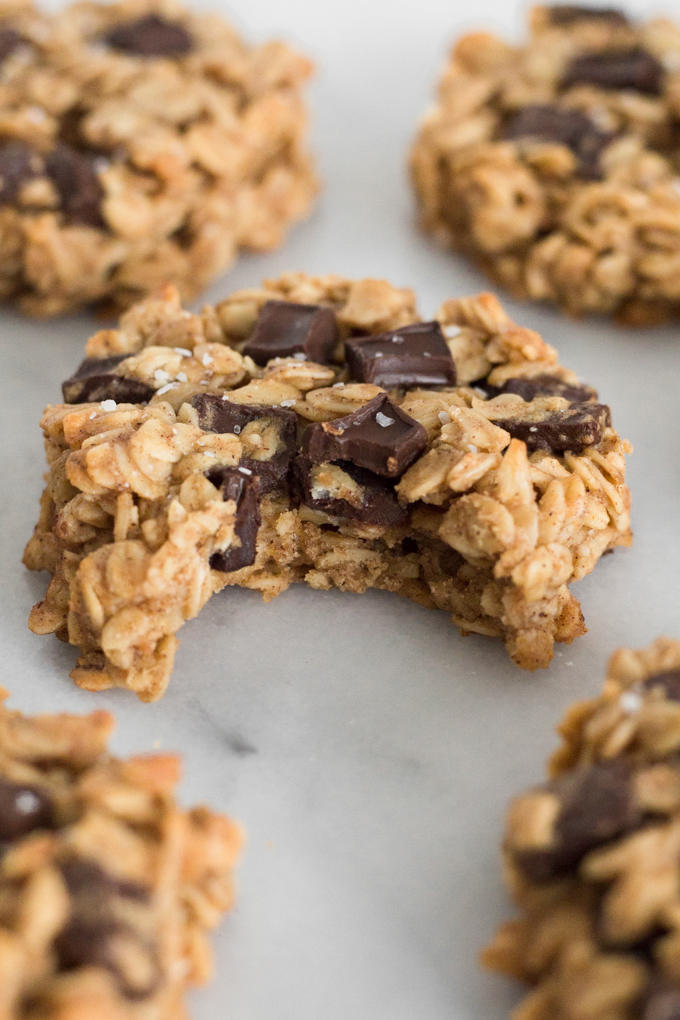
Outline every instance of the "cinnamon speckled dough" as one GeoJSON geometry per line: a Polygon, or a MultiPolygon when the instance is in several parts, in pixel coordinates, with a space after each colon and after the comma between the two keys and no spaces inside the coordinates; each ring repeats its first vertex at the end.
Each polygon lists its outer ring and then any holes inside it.
{"type": "Polygon", "coordinates": [[[249,48],[219,15],[188,11],[173,0],[123,0],[114,4],[78,2],[49,17],[19,0],[1,0],[0,5],[0,299],[16,302],[31,315],[50,316],[95,303],[122,308],[166,282],[174,283],[186,299],[193,297],[232,262],[240,249],[268,250],[280,244],[288,227],[308,212],[317,187],[306,143],[307,118],[301,91],[312,70],[311,62],[279,41],[249,48]]]}
{"type": "Polygon", "coordinates": [[[179,626],[196,614],[212,593],[231,583],[256,590],[268,601],[296,582],[359,593],[376,586],[448,612],[461,631],[501,638],[516,664],[530,670],[549,665],[555,641],[570,642],[585,631],[579,604],[567,585],[591,571],[603,553],[631,542],[624,456],[632,448],[614,431],[609,412],[536,332],[514,324],[491,293],[446,301],[433,321],[419,328],[414,293],[381,280],[288,274],[193,314],[182,309],[177,292],[168,286],[124,313],[118,329],[98,331],[87,343],[87,360],[63,386],[67,403],[48,407],[42,420],[49,466],[41,517],[24,555],[26,566],[53,574],[45,599],[32,610],[29,627],[38,634],[56,633],[81,650],[72,678],[87,690],[123,686],[149,701],[161,696],[170,677],[179,626]],[[391,389],[353,379],[344,341],[369,351],[356,370],[383,361],[400,384],[391,389]],[[258,365],[246,352],[263,321],[284,355],[258,365]],[[327,332],[337,343],[314,347],[325,363],[308,361],[309,337],[323,318],[310,305],[333,313],[327,332]]]}
{"type": "Polygon", "coordinates": [[[0,861],[0,1009],[5,1020],[178,1020],[186,1016],[184,997],[187,987],[207,981],[213,969],[208,934],[233,902],[233,871],[243,837],[235,822],[204,807],[181,811],[173,793],[179,777],[179,758],[169,754],[138,755],[121,761],[107,752],[107,741],[115,721],[105,710],[82,716],[63,714],[26,717],[2,704],[8,693],[0,687],[0,839],[3,851],[0,861]]]}
{"type": "Polygon", "coordinates": [[[504,851],[506,880],[522,916],[502,926],[484,956],[485,964],[531,984],[533,989],[513,1014],[514,1020],[675,1020],[680,1010],[680,641],[661,638],[644,650],[619,649],[611,658],[601,696],[571,706],[558,728],[563,742],[551,759],[548,782],[516,798],[509,809],[504,851]]]}
{"type": "Polygon", "coordinates": [[[465,36],[455,44],[439,84],[436,105],[424,116],[410,160],[423,227],[442,243],[466,252],[496,281],[521,298],[556,303],[570,314],[609,313],[625,324],[651,324],[680,315],[680,193],[678,131],[680,116],[680,27],[666,18],[637,23],[618,10],[559,5],[533,8],[529,40],[517,47],[483,31],[465,36]]]}

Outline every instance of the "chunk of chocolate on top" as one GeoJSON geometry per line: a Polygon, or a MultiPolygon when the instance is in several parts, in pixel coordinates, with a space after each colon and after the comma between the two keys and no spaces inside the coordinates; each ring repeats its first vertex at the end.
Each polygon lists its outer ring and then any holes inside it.
{"type": "Polygon", "coordinates": [[[250,454],[242,458],[241,465],[260,478],[260,495],[285,485],[292,460],[296,452],[297,426],[297,415],[292,410],[264,405],[246,405],[223,400],[221,396],[212,394],[197,394],[192,400],[192,405],[198,411],[199,427],[206,431],[220,433],[231,433],[242,436],[250,454]]]}
{"type": "Polygon", "coordinates": [[[133,55],[148,57],[172,57],[182,56],[190,52],[193,47],[193,41],[187,30],[180,23],[168,21],[156,14],[149,14],[136,20],[120,24],[111,29],[103,39],[112,48],[133,55]]]}
{"type": "Polygon", "coordinates": [[[546,408],[540,397],[522,407],[495,415],[489,415],[489,419],[512,436],[525,442],[529,451],[542,450],[559,453],[564,451],[581,452],[585,447],[597,444],[602,440],[604,429],[612,423],[609,406],[591,402],[572,405],[562,409],[546,408]]]}
{"type": "Polygon", "coordinates": [[[14,140],[0,143],[0,206],[15,203],[23,186],[37,176],[44,172],[43,158],[25,142],[14,140]]]}
{"type": "Polygon", "coordinates": [[[223,572],[232,572],[251,565],[255,561],[257,535],[261,522],[259,506],[260,485],[259,479],[246,468],[241,465],[235,468],[227,467],[218,467],[206,472],[208,479],[220,489],[224,500],[233,500],[236,504],[235,534],[241,545],[234,545],[223,552],[215,552],[210,559],[210,568],[223,572]]]}
{"type": "Polygon", "coordinates": [[[509,139],[533,139],[564,144],[570,148],[578,160],[577,172],[580,177],[590,179],[599,179],[602,175],[599,159],[602,152],[615,137],[614,133],[601,131],[587,115],[578,110],[565,109],[549,104],[528,105],[516,112],[506,124],[502,132],[503,137],[509,139]]]}
{"type": "Polygon", "coordinates": [[[83,361],[76,372],[62,384],[64,402],[68,404],[95,402],[112,399],[118,403],[127,403],[138,404],[148,402],[156,391],[152,387],[140,380],[116,374],[113,370],[130,355],[118,355],[102,359],[88,358],[83,361]]]}
{"type": "Polygon", "coordinates": [[[333,309],[324,306],[300,304],[274,300],[269,300],[262,308],[254,330],[243,347],[243,354],[250,357],[259,365],[265,365],[270,359],[295,357],[321,364],[331,362],[339,337],[338,327],[333,309]]]}
{"type": "Polygon", "coordinates": [[[33,785],[12,782],[0,776],[0,843],[18,839],[39,828],[52,828],[54,808],[51,799],[45,791],[33,785]]]}
{"type": "Polygon", "coordinates": [[[650,53],[640,48],[635,49],[607,51],[599,53],[590,53],[576,57],[568,66],[561,82],[561,88],[565,89],[577,85],[591,85],[608,90],[632,90],[649,95],[658,95],[662,92],[664,77],[664,69],[660,62],[650,53]]]}
{"type": "Polygon", "coordinates": [[[548,7],[548,16],[551,24],[557,26],[569,26],[582,21],[605,21],[611,25],[625,27],[630,24],[629,20],[623,12],[615,8],[586,7],[574,5],[558,4],[548,7]]]}
{"type": "Polygon", "coordinates": [[[512,393],[521,396],[525,401],[530,402],[537,396],[559,396],[567,400],[572,404],[597,401],[598,394],[594,388],[586,384],[565,382],[557,377],[546,373],[544,373],[531,377],[519,377],[508,379],[496,393],[512,393]]]}
{"type": "Polygon", "coordinates": [[[680,668],[663,673],[654,675],[648,678],[643,682],[642,686],[644,690],[650,690],[660,689],[667,700],[672,701],[680,702],[680,668]]]}
{"type": "Polygon", "coordinates": [[[387,393],[381,393],[358,410],[340,419],[309,425],[302,435],[301,452],[315,462],[349,461],[378,475],[390,478],[400,477],[427,446],[427,433],[423,426],[412,418],[391,401],[387,393]]]}
{"type": "Polygon", "coordinates": [[[345,345],[346,359],[352,379],[387,388],[420,386],[418,387],[456,385],[455,365],[439,322],[414,323],[389,333],[347,339],[345,345]]]}
{"type": "Polygon", "coordinates": [[[99,228],[106,227],[101,208],[104,194],[95,165],[96,156],[91,153],[83,152],[65,143],[60,143],[45,157],[45,169],[55,186],[60,198],[60,207],[66,218],[72,222],[99,228]]]}
{"type": "Polygon", "coordinates": [[[328,514],[333,517],[345,518],[360,523],[387,526],[406,520],[406,513],[398,503],[393,488],[388,481],[365,469],[348,462],[315,464],[309,457],[300,456],[295,459],[293,472],[295,493],[302,503],[311,508],[328,514]]]}
{"type": "Polygon", "coordinates": [[[20,45],[26,41],[22,35],[12,28],[2,28],[0,31],[0,64],[6,60],[20,45]]]}

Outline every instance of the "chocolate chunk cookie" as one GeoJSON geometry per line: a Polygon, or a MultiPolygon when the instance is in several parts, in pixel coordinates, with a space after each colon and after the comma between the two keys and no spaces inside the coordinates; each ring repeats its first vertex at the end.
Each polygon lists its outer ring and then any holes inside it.
{"type": "Polygon", "coordinates": [[[673,268],[680,254],[680,232],[663,227],[680,219],[680,193],[677,180],[680,77],[680,46],[677,25],[663,17],[638,23],[619,9],[559,5],[535,7],[531,14],[529,39],[517,47],[480,31],[457,41],[442,79],[437,106],[423,121],[411,154],[411,167],[423,228],[443,243],[467,253],[497,282],[520,298],[555,303],[572,315],[604,313],[638,326],[680,317],[680,298],[673,268]]]}
{"type": "Polygon", "coordinates": [[[7,1018],[22,1020],[30,1016],[117,1017],[167,1016],[166,1003],[181,1004],[188,986],[207,980],[212,970],[206,935],[233,902],[232,873],[240,849],[241,833],[236,823],[201,806],[183,812],[175,802],[174,789],[180,774],[180,758],[170,754],[140,755],[120,761],[108,752],[106,744],[115,722],[109,712],[95,711],[89,717],[63,714],[25,717],[3,705],[8,693],[0,689],[0,891],[5,921],[2,931],[3,981],[0,996],[7,1018]]]}
{"type": "Polygon", "coordinates": [[[0,118],[0,232],[6,240],[0,253],[0,296],[33,315],[52,316],[90,304],[120,310],[166,282],[177,286],[186,299],[194,297],[243,250],[268,250],[280,244],[289,226],[307,214],[318,186],[306,144],[307,118],[302,92],[313,67],[307,59],[278,41],[249,48],[218,15],[173,8],[153,0],[133,4],[116,3],[71,4],[54,15],[39,15],[19,5],[7,9],[0,21],[0,63],[3,75],[0,118]]]}
{"type": "Polygon", "coordinates": [[[522,918],[503,925],[483,958],[486,965],[530,983],[534,988],[517,1013],[541,1020],[572,1016],[576,1003],[581,1020],[600,1020],[605,1016],[624,1020],[674,1020],[680,1005],[678,910],[680,894],[680,705],[680,642],[661,638],[644,650],[621,649],[611,658],[603,691],[598,698],[571,706],[559,729],[563,742],[550,761],[550,781],[517,797],[509,808],[504,846],[505,874],[522,918]]]}
{"type": "MultiPolygon", "coordinates": [[[[54,575],[45,599],[34,608],[28,625],[38,634],[57,633],[81,649],[71,677],[86,690],[123,685],[147,701],[161,696],[171,674],[179,627],[225,584],[251,588],[270,600],[295,582],[359,593],[375,586],[445,610],[462,631],[501,637],[516,664],[530,670],[549,665],[555,641],[571,641],[585,631],[579,604],[567,585],[591,571],[603,553],[631,542],[624,464],[629,445],[618,436],[595,391],[558,363],[555,350],[533,331],[513,324],[492,294],[446,301],[432,321],[420,322],[412,292],[378,280],[287,273],[279,280],[234,294],[198,315],[183,310],[177,292],[166,286],[124,314],[117,329],[99,331],[87,343],[85,361],[63,385],[64,404],[48,407],[42,420],[51,468],[39,523],[26,549],[25,564],[54,575]]],[[[569,835],[580,823],[568,812],[562,826],[569,835]]],[[[593,804],[601,799],[606,777],[593,785],[593,804]]],[[[563,866],[555,863],[535,861],[544,871],[563,866]]]]}

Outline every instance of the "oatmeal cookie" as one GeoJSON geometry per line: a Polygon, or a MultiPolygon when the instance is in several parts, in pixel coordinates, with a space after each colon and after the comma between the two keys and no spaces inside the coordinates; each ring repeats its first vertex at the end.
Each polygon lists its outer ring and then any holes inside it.
{"type": "Polygon", "coordinates": [[[504,851],[507,883],[523,917],[502,926],[483,958],[487,965],[535,986],[513,1015],[516,1020],[675,1020],[680,1011],[680,642],[661,638],[645,650],[619,649],[611,659],[601,697],[571,706],[561,724],[562,745],[551,760],[549,782],[518,797],[510,807],[504,851]]]}
{"type": "Polygon", "coordinates": [[[567,585],[588,573],[603,553],[631,542],[624,456],[632,448],[613,430],[608,407],[557,360],[557,352],[536,333],[513,323],[492,294],[446,301],[433,321],[420,322],[413,293],[380,280],[288,274],[193,314],[182,309],[177,292],[169,285],[126,312],[117,329],[101,330],[88,341],[85,361],[63,385],[64,404],[48,407],[42,420],[49,467],[39,523],[25,553],[26,566],[53,574],[46,597],[32,611],[29,626],[38,634],[56,633],[81,649],[72,678],[84,688],[128,687],[146,701],[161,696],[170,675],[178,628],[217,590],[230,583],[257,590],[269,601],[294,582],[358,592],[377,586],[450,613],[459,630],[502,638],[516,664],[526,669],[548,666],[555,641],[568,642],[584,632],[582,611],[567,585]]]}
{"type": "Polygon", "coordinates": [[[627,324],[651,324],[680,316],[680,27],[664,18],[636,24],[618,10],[561,5],[533,9],[529,42],[518,48],[482,31],[463,37],[454,47],[442,77],[435,106],[425,115],[410,159],[423,227],[442,243],[467,253],[496,281],[521,298],[555,303],[571,314],[606,313],[627,324]]]}
{"type": "Polygon", "coordinates": [[[183,1003],[186,987],[207,981],[213,968],[207,934],[233,902],[232,874],[242,838],[236,823],[201,806],[183,812],[175,803],[174,788],[178,780],[179,758],[168,754],[140,755],[122,761],[111,756],[105,748],[115,719],[103,710],[84,716],[62,714],[25,717],[2,704],[8,693],[0,689],[0,1011],[6,1020],[168,1020],[186,1016],[183,1003]]]}
{"type": "Polygon", "coordinates": [[[77,2],[54,16],[41,15],[22,0],[0,0],[0,299],[14,302],[31,315],[51,316],[91,304],[124,308],[164,283],[173,282],[189,300],[232,262],[239,249],[267,250],[280,244],[289,225],[306,214],[317,189],[305,138],[308,123],[301,90],[313,67],[308,60],[279,41],[249,48],[218,15],[188,11],[173,0],[121,0],[115,3],[77,2]]]}

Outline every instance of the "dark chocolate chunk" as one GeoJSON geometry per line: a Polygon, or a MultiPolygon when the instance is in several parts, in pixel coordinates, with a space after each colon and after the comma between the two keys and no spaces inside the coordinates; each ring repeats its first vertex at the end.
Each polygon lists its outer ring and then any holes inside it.
{"type": "Polygon", "coordinates": [[[102,359],[88,358],[83,361],[74,375],[61,384],[65,404],[73,404],[95,402],[112,399],[119,403],[147,403],[156,392],[153,388],[140,380],[116,375],[112,370],[130,355],[119,355],[102,359]]]}
{"type": "Polygon", "coordinates": [[[568,451],[579,452],[587,446],[595,445],[601,441],[605,427],[612,423],[609,406],[592,402],[576,404],[561,411],[547,411],[540,415],[533,412],[531,402],[524,418],[520,411],[516,417],[490,419],[493,423],[507,431],[512,437],[524,441],[530,451],[541,450],[557,452],[568,451]]]}
{"type": "Polygon", "coordinates": [[[667,700],[680,702],[680,668],[650,677],[643,682],[642,687],[646,690],[662,689],[667,700]]]}
{"type": "Polygon", "coordinates": [[[577,383],[567,383],[556,377],[548,374],[542,374],[531,377],[518,377],[507,380],[504,384],[496,393],[512,393],[520,396],[527,402],[531,402],[536,396],[558,396],[567,400],[572,404],[579,404],[597,400],[598,395],[595,389],[585,384],[577,383]]]}
{"type": "Polygon", "coordinates": [[[260,496],[286,484],[292,460],[296,452],[297,414],[292,410],[264,405],[246,405],[222,400],[221,396],[212,394],[198,394],[192,400],[192,405],[198,412],[200,428],[208,432],[241,434],[251,422],[261,422],[265,428],[269,422],[278,433],[277,445],[269,459],[258,459],[254,457],[243,457],[239,465],[247,468],[260,479],[260,496]]]}
{"type": "Polygon", "coordinates": [[[30,785],[13,783],[6,779],[0,779],[0,841],[5,842],[20,838],[36,829],[53,827],[53,808],[52,801],[44,791],[37,787],[30,785]]]}
{"type": "Polygon", "coordinates": [[[405,520],[407,514],[398,504],[392,487],[385,479],[347,461],[334,464],[316,464],[306,457],[300,455],[294,463],[294,479],[296,494],[303,504],[337,517],[343,517],[356,522],[388,526],[405,520]],[[352,492],[347,498],[338,495],[347,488],[352,492]]]}
{"type": "Polygon", "coordinates": [[[593,85],[607,90],[631,90],[650,95],[659,95],[662,91],[664,76],[663,66],[653,55],[642,49],[638,49],[612,51],[600,53],[590,53],[577,57],[569,64],[560,87],[564,89],[581,84],[593,85]]]}
{"type": "Polygon", "coordinates": [[[43,167],[42,159],[32,148],[22,141],[10,141],[0,144],[0,205],[7,205],[15,202],[23,185],[40,174],[43,167]]]}
{"type": "Polygon", "coordinates": [[[574,5],[558,4],[548,8],[549,21],[554,26],[569,26],[580,21],[607,21],[610,25],[624,27],[629,24],[629,20],[623,12],[614,8],[583,7],[574,5]]]}
{"type": "Polygon", "coordinates": [[[0,64],[3,62],[25,41],[23,36],[15,30],[10,28],[0,29],[0,64]]]}
{"type": "Polygon", "coordinates": [[[300,452],[315,462],[350,461],[379,475],[390,478],[400,477],[427,445],[427,434],[423,426],[408,415],[392,402],[386,393],[380,393],[360,409],[342,418],[310,425],[303,432],[300,452]]]}
{"type": "Polygon", "coordinates": [[[261,311],[254,330],[243,347],[243,354],[250,357],[259,365],[264,365],[273,358],[286,358],[303,354],[308,361],[322,364],[330,363],[339,338],[337,323],[332,308],[316,305],[297,304],[283,301],[270,300],[266,302],[261,311]]]}
{"type": "Polygon", "coordinates": [[[70,895],[76,897],[91,897],[95,900],[100,902],[108,897],[116,895],[125,898],[133,899],[139,902],[148,902],[150,897],[148,888],[138,883],[127,881],[120,881],[112,877],[93,861],[82,858],[74,857],[62,862],[60,869],[70,895]]]}
{"type": "Polygon", "coordinates": [[[68,970],[91,966],[104,968],[114,976],[123,995],[133,1001],[148,998],[157,990],[161,977],[160,967],[155,950],[142,939],[129,924],[119,921],[102,909],[99,917],[91,917],[81,914],[77,908],[54,942],[61,969],[68,970]]]}
{"type": "Polygon", "coordinates": [[[674,989],[669,989],[653,993],[648,999],[641,1014],[641,1020],[680,1020],[680,990],[674,989]]]}
{"type": "Polygon", "coordinates": [[[345,346],[347,364],[353,379],[386,388],[418,386],[422,387],[455,385],[456,379],[455,365],[439,322],[414,323],[390,333],[347,339],[345,346]]]}
{"type": "Polygon", "coordinates": [[[240,546],[214,553],[210,559],[210,568],[224,572],[232,572],[251,565],[255,561],[257,535],[261,522],[259,506],[260,485],[258,477],[250,473],[249,469],[242,466],[238,468],[216,468],[206,473],[209,480],[220,489],[224,500],[234,500],[237,508],[236,513],[235,534],[240,540],[240,546]]]}
{"type": "Polygon", "coordinates": [[[182,56],[190,52],[193,47],[193,41],[187,30],[180,23],[168,21],[156,14],[150,14],[133,21],[123,23],[115,27],[104,37],[104,41],[114,49],[130,54],[148,57],[161,57],[182,56]]]}
{"type": "Polygon", "coordinates": [[[601,131],[587,115],[578,110],[564,109],[551,105],[531,105],[521,109],[513,115],[506,125],[502,133],[503,137],[508,139],[527,138],[535,138],[544,141],[561,143],[568,146],[579,160],[577,172],[580,177],[591,179],[599,179],[602,175],[599,159],[601,153],[614,138],[614,133],[601,131]]]}
{"type": "Polygon", "coordinates": [[[584,856],[593,849],[635,829],[642,822],[642,814],[633,802],[630,765],[620,759],[592,765],[563,776],[545,788],[556,795],[561,803],[561,810],[555,826],[555,846],[549,850],[523,851],[515,855],[517,863],[530,880],[538,882],[549,881],[575,871],[584,856]]]}
{"type": "Polygon", "coordinates": [[[94,165],[96,156],[79,151],[66,143],[61,142],[46,156],[45,167],[59,194],[62,211],[71,222],[97,227],[106,227],[105,222],[102,217],[101,206],[104,192],[94,165]]]}

